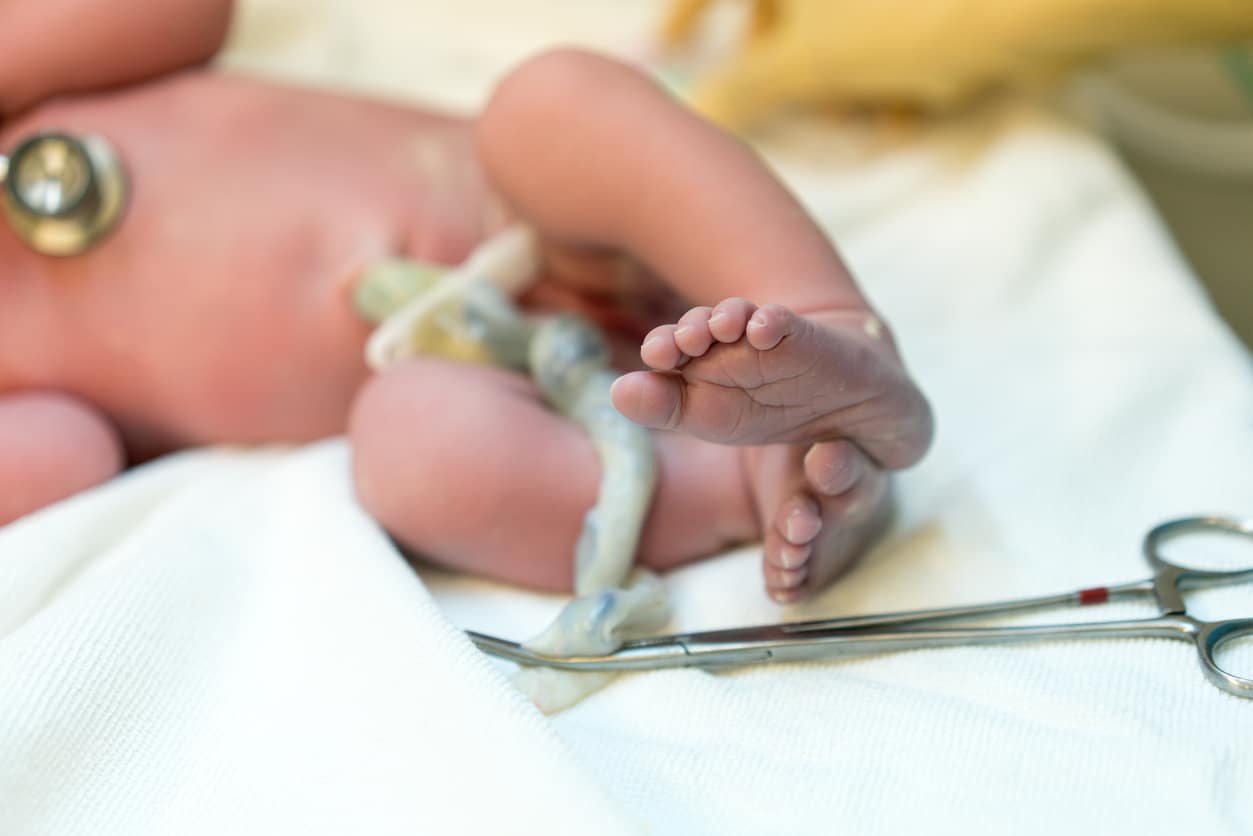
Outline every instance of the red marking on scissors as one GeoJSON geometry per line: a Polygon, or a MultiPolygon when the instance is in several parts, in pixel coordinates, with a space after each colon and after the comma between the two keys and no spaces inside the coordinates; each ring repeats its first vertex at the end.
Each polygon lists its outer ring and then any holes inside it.
{"type": "Polygon", "coordinates": [[[1079,604],[1083,605],[1100,604],[1109,601],[1109,589],[1106,587],[1095,587],[1082,590],[1079,593],[1079,604]]]}

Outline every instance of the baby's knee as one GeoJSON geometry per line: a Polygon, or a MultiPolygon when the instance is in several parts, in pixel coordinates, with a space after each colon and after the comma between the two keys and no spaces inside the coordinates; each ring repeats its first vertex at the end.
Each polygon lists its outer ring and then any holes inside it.
{"type": "Polygon", "coordinates": [[[87,404],[69,395],[53,392],[30,392],[0,397],[0,480],[6,487],[0,494],[0,525],[47,505],[103,483],[119,473],[124,465],[124,452],[117,432],[103,415],[87,404]]]}
{"type": "Polygon", "coordinates": [[[373,377],[358,393],[349,417],[348,437],[352,453],[352,473],[357,499],[365,510],[390,532],[412,546],[423,545],[431,529],[439,529],[443,517],[451,511],[449,485],[457,479],[458,459],[465,451],[449,441],[457,436],[456,415],[449,415],[449,387],[457,384],[448,378],[443,364],[419,360],[373,377]]]}
{"type": "Polygon", "coordinates": [[[352,455],[352,474],[357,498],[367,512],[387,526],[387,520],[395,516],[401,500],[395,488],[404,478],[404,470],[413,463],[415,443],[422,440],[422,426],[413,422],[413,415],[431,408],[431,404],[424,403],[425,387],[415,386],[402,371],[377,375],[366,383],[356,396],[349,417],[347,433],[352,455]]]}
{"type": "Polygon", "coordinates": [[[527,60],[513,70],[498,84],[477,123],[477,137],[480,155],[489,168],[523,161],[530,156],[524,149],[536,142],[549,142],[572,129],[572,119],[577,116],[581,120],[611,105],[616,109],[627,102],[657,93],[658,88],[644,73],[620,61],[577,48],[561,47],[548,50],[527,60]]]}
{"type": "MultiPolygon", "coordinates": [[[[483,114],[487,127],[498,117],[515,117],[520,113],[552,115],[578,107],[604,101],[625,87],[654,86],[642,72],[619,60],[574,47],[557,47],[542,52],[526,60],[514,68],[497,84],[483,114]]],[[[559,124],[550,127],[561,129],[559,124]]]]}

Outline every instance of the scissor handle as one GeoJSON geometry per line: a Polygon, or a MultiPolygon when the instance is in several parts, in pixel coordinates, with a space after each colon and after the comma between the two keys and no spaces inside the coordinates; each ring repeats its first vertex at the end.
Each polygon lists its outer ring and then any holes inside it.
{"type": "Polygon", "coordinates": [[[1236,696],[1253,699],[1253,679],[1235,675],[1221,668],[1216,660],[1216,652],[1223,644],[1245,637],[1253,637],[1253,618],[1200,623],[1196,638],[1197,647],[1205,674],[1212,683],[1221,689],[1236,696]]]}
{"type": "Polygon", "coordinates": [[[1239,519],[1217,516],[1199,516],[1168,521],[1158,525],[1149,531],[1144,540],[1144,549],[1146,557],[1159,574],[1168,574],[1173,582],[1193,580],[1219,582],[1237,582],[1247,579],[1253,579],[1253,563],[1244,569],[1224,570],[1202,570],[1169,561],[1161,556],[1161,546],[1167,541],[1197,534],[1225,533],[1248,539],[1250,543],[1250,554],[1253,555],[1253,519],[1239,519]]]}

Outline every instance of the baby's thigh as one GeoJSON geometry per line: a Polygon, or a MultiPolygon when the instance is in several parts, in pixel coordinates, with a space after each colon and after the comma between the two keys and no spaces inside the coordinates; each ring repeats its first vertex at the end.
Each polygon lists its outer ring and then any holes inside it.
{"type": "Polygon", "coordinates": [[[122,447],[116,431],[102,414],[86,403],[69,395],[50,391],[32,391],[0,395],[0,483],[5,487],[0,493],[0,525],[78,492],[107,481],[120,471],[124,463],[122,447]]]}
{"type": "Polygon", "coordinates": [[[600,467],[589,438],[578,427],[548,409],[528,379],[497,369],[423,357],[388,371],[366,384],[355,403],[349,426],[356,491],[363,505],[402,545],[423,557],[476,574],[547,589],[569,589],[572,583],[574,546],[580,532],[583,516],[596,500],[600,467]]]}

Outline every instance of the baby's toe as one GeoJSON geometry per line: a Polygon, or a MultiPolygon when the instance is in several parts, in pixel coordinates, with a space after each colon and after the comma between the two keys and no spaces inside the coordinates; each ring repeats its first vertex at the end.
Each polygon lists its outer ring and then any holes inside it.
{"type": "Polygon", "coordinates": [[[845,493],[873,466],[862,451],[850,441],[842,439],[814,444],[804,456],[804,472],[811,487],[818,493],[825,496],[835,496],[845,493]]]}
{"type": "Polygon", "coordinates": [[[646,371],[637,371],[622,375],[612,385],[610,392],[613,405],[622,415],[640,425],[654,429],[672,429],[681,418],[682,396],[682,383],[677,375],[646,371]]]}
{"type": "Polygon", "coordinates": [[[743,337],[749,319],[756,310],[756,306],[748,300],[740,298],[730,298],[719,303],[713,310],[709,320],[709,330],[716,340],[723,343],[733,343],[743,337]]]}
{"type": "Polygon", "coordinates": [[[780,569],[768,563],[763,563],[763,577],[767,592],[773,596],[776,592],[796,589],[804,585],[809,575],[807,566],[792,570],[780,569]]]}
{"type": "Polygon", "coordinates": [[[784,502],[777,513],[773,525],[786,542],[798,546],[803,546],[812,542],[822,529],[823,522],[821,509],[816,501],[809,496],[799,495],[784,502]]]}
{"type": "Polygon", "coordinates": [[[781,605],[787,605],[801,602],[809,596],[806,586],[802,584],[801,586],[786,588],[778,588],[768,589],[768,593],[774,602],[781,605]]]}
{"type": "Polygon", "coordinates": [[[762,351],[769,350],[776,346],[786,337],[795,333],[803,321],[788,308],[775,304],[768,304],[757,309],[749,320],[745,331],[748,342],[752,347],[762,351]]]}
{"type": "Polygon", "coordinates": [[[813,552],[812,542],[801,545],[789,543],[779,534],[777,541],[772,540],[764,552],[765,562],[783,570],[795,570],[804,567],[813,552]]]}
{"type": "Polygon", "coordinates": [[[706,306],[693,308],[683,315],[676,324],[674,331],[674,341],[680,351],[690,357],[703,356],[715,340],[710,331],[709,321],[712,309],[706,306]]]}
{"type": "Polygon", "coordinates": [[[793,603],[804,597],[810,573],[809,561],[812,550],[812,545],[798,546],[788,543],[778,529],[772,527],[764,535],[762,573],[765,590],[768,596],[779,604],[793,603]]]}
{"type": "Polygon", "coordinates": [[[684,361],[684,354],[675,342],[675,332],[676,326],[672,324],[666,324],[654,328],[645,338],[641,346],[640,355],[644,363],[652,368],[660,370],[671,370],[677,368],[684,361]]]}

